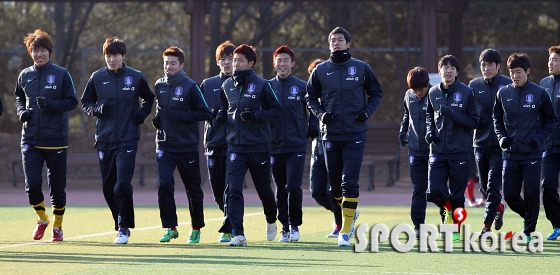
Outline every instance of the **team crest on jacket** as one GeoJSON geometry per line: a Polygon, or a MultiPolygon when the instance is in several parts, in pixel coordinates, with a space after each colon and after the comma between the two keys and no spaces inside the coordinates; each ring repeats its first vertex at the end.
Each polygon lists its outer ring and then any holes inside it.
{"type": "Polygon", "coordinates": [[[330,149],[331,147],[331,143],[332,142],[328,141],[326,142],[325,143],[325,149],[330,149]]]}
{"type": "Polygon", "coordinates": [[[183,89],[182,87],[176,87],[175,91],[175,95],[178,97],[182,95],[183,89]]]}
{"type": "Polygon", "coordinates": [[[534,96],[533,94],[530,94],[526,95],[526,102],[528,103],[532,103],[534,100],[534,96]]]}
{"type": "Polygon", "coordinates": [[[126,76],[124,79],[124,84],[127,86],[131,86],[133,82],[133,78],[130,76],[126,76]]]}
{"type": "Polygon", "coordinates": [[[460,102],[462,98],[462,94],[458,92],[456,92],[455,94],[454,92],[453,98],[455,102],[460,102]]]}
{"type": "Polygon", "coordinates": [[[296,86],[291,86],[290,90],[290,94],[294,96],[298,94],[299,88],[296,86]]]}
{"type": "Polygon", "coordinates": [[[29,145],[27,144],[23,144],[22,147],[22,152],[24,152],[28,151],[29,147],[29,145]]]}
{"type": "Polygon", "coordinates": [[[481,156],[480,152],[476,152],[475,155],[476,160],[480,160],[481,156]]]}
{"type": "Polygon", "coordinates": [[[230,162],[233,162],[236,158],[236,153],[230,153],[230,158],[229,156],[230,162]]]}
{"type": "Polygon", "coordinates": [[[156,154],[158,159],[159,159],[164,155],[164,151],[162,150],[157,150],[156,154]]]}
{"type": "Polygon", "coordinates": [[[212,168],[214,165],[214,159],[210,158],[208,158],[208,160],[207,164],[209,168],[212,168]]]}
{"type": "Polygon", "coordinates": [[[104,156],[104,153],[101,151],[99,151],[98,154],[99,159],[102,160],[103,160],[104,156]]]}
{"type": "Polygon", "coordinates": [[[505,169],[506,168],[508,163],[507,164],[507,160],[503,160],[503,165],[501,166],[505,169]]]}
{"type": "Polygon", "coordinates": [[[272,156],[271,155],[270,160],[271,164],[274,164],[275,160],[276,159],[272,156]]]}
{"type": "Polygon", "coordinates": [[[247,91],[248,93],[252,93],[254,92],[256,87],[255,84],[251,83],[248,85],[247,91]]]}
{"type": "Polygon", "coordinates": [[[47,78],[47,83],[50,85],[54,84],[55,80],[55,76],[53,75],[48,75],[47,78]]]}
{"type": "Polygon", "coordinates": [[[352,66],[351,65],[348,69],[348,74],[351,76],[355,76],[357,72],[356,67],[352,66]]]}
{"type": "Polygon", "coordinates": [[[414,156],[409,156],[409,163],[411,166],[414,162],[414,156]]]}

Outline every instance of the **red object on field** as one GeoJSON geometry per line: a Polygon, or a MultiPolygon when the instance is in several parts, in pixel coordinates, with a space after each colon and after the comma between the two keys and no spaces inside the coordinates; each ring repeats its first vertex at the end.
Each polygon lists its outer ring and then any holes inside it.
{"type": "Polygon", "coordinates": [[[506,240],[510,239],[513,235],[512,231],[508,231],[510,232],[506,233],[505,237],[504,235],[504,240],[506,240]]]}
{"type": "Polygon", "coordinates": [[[467,218],[467,213],[465,209],[461,207],[457,208],[456,208],[453,213],[453,216],[456,222],[460,224],[461,223],[467,218]]]}

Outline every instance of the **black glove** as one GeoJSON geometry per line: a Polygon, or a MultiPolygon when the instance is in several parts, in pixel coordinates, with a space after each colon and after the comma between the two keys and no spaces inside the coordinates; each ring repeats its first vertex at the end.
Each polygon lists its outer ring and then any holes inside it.
{"type": "Polygon", "coordinates": [[[36,97],[38,107],[41,109],[48,109],[50,104],[49,103],[51,102],[44,97],[40,96],[38,97],[36,97]]]}
{"type": "Polygon", "coordinates": [[[98,103],[95,108],[94,112],[95,116],[99,116],[102,115],[103,111],[104,104],[98,103]]]}
{"type": "Polygon", "coordinates": [[[225,112],[218,112],[216,116],[215,121],[219,124],[224,123],[227,119],[227,113],[225,112]]]}
{"type": "Polygon", "coordinates": [[[138,125],[139,125],[143,124],[145,119],[142,115],[138,113],[139,114],[136,114],[134,118],[134,122],[138,125]]]}
{"type": "Polygon", "coordinates": [[[241,112],[240,116],[243,121],[253,121],[258,120],[260,116],[259,115],[258,111],[253,111],[249,108],[245,108],[245,111],[241,112]]]}
{"type": "Polygon", "coordinates": [[[216,118],[217,115],[219,111],[219,108],[216,108],[212,110],[212,119],[216,118]]]}
{"type": "Polygon", "coordinates": [[[453,112],[452,110],[448,108],[449,107],[445,105],[441,105],[440,109],[440,113],[445,116],[449,116],[449,114],[453,112]]]}
{"type": "Polygon", "coordinates": [[[506,149],[510,147],[511,146],[511,142],[508,137],[502,137],[499,141],[500,146],[502,149],[506,149]]]}
{"type": "Polygon", "coordinates": [[[425,139],[428,144],[431,144],[433,141],[433,137],[431,133],[427,133],[429,134],[426,134],[425,139]]]}
{"type": "Polygon", "coordinates": [[[319,132],[318,129],[314,128],[310,128],[308,131],[308,137],[311,137],[309,138],[314,139],[319,136],[319,132]]]}
{"type": "Polygon", "coordinates": [[[324,112],[323,114],[322,112],[320,119],[323,124],[328,124],[332,121],[334,117],[333,118],[332,112],[324,112]]]}
{"type": "Polygon", "coordinates": [[[26,111],[22,111],[19,116],[19,121],[23,123],[24,122],[26,122],[30,120],[31,118],[30,110],[24,110],[26,111]]]}
{"type": "Polygon", "coordinates": [[[407,137],[406,138],[406,133],[404,132],[400,132],[398,136],[398,140],[399,140],[401,146],[404,147],[408,144],[407,137]]]}
{"type": "Polygon", "coordinates": [[[538,147],[538,143],[536,139],[534,138],[532,138],[530,142],[531,143],[529,143],[532,148],[536,148],[538,147]]]}
{"type": "Polygon", "coordinates": [[[358,120],[361,122],[364,122],[368,120],[369,116],[366,111],[363,111],[357,115],[356,118],[358,120]]]}
{"type": "Polygon", "coordinates": [[[159,115],[156,115],[152,120],[151,122],[153,127],[156,129],[159,129],[161,125],[161,117],[160,119],[159,115]]]}

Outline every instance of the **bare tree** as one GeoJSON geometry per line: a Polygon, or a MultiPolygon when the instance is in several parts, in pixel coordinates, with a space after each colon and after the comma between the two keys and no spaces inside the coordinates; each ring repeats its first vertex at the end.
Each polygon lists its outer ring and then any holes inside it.
{"type": "Polygon", "coordinates": [[[94,2],[84,3],[73,2],[71,3],[63,3],[45,4],[50,6],[50,14],[55,24],[55,38],[57,42],[57,46],[55,48],[55,54],[58,64],[71,70],[74,62],[72,62],[73,56],[77,48],[79,38],[87,22],[89,15],[95,4],[94,2]],[[66,12],[67,5],[70,7],[70,11],[66,12]]]}

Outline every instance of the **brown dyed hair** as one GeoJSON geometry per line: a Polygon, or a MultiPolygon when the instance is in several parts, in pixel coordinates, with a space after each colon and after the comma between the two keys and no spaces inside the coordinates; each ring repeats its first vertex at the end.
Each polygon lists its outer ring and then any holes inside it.
{"type": "Polygon", "coordinates": [[[23,38],[23,41],[26,46],[27,49],[29,54],[31,55],[33,49],[38,49],[43,48],[49,51],[49,58],[52,53],[53,49],[53,46],[52,41],[50,36],[47,32],[40,30],[42,29],[37,29],[32,33],[28,33],[28,35],[23,38]]]}
{"type": "Polygon", "coordinates": [[[218,61],[222,58],[231,55],[233,55],[233,53],[235,49],[236,48],[234,44],[233,44],[228,40],[219,45],[216,49],[215,58],[216,56],[216,61],[218,61]]]}

